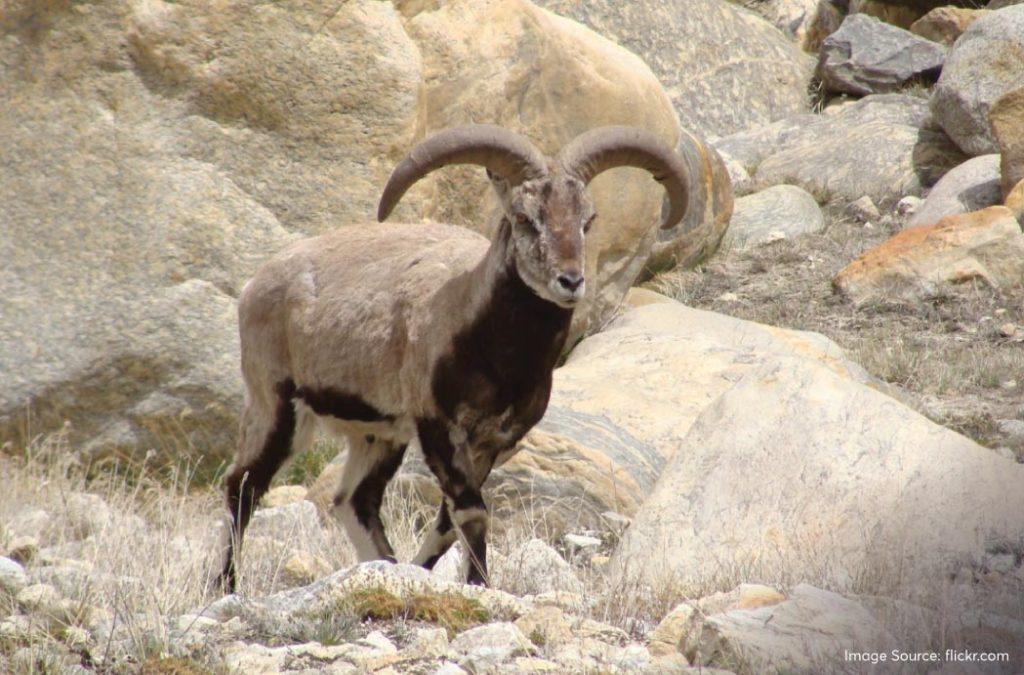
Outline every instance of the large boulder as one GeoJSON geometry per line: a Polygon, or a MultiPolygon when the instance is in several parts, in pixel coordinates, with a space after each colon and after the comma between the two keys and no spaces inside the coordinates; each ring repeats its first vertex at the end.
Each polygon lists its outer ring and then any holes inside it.
{"type": "Polygon", "coordinates": [[[998,152],[999,148],[988,119],[989,110],[1001,96],[1019,87],[1024,78],[1024,6],[1017,5],[991,12],[971,24],[952,48],[931,98],[931,106],[937,121],[962,150],[971,155],[978,155],[998,152]]]}
{"type": "Polygon", "coordinates": [[[923,204],[908,221],[908,226],[934,224],[946,216],[960,214],[978,210],[999,204],[1002,200],[1000,185],[1000,155],[991,154],[973,158],[949,171],[933,186],[923,204]]]}
{"type": "Polygon", "coordinates": [[[542,6],[583,23],[641,56],[651,67],[665,87],[684,127],[704,136],[730,134],[808,110],[806,92],[813,70],[813,60],[762,18],[719,0],[690,0],[683,5],[673,0],[538,0],[542,6]]]}
{"type": "Polygon", "coordinates": [[[940,74],[946,51],[943,46],[863,14],[856,14],[846,18],[839,29],[825,40],[820,53],[817,73],[829,91],[862,95],[893,92],[916,80],[935,80],[940,74]]]}
{"type": "Polygon", "coordinates": [[[1004,197],[1008,196],[1012,188],[1024,179],[1024,86],[1008,93],[997,100],[989,113],[990,124],[999,146],[1000,158],[1001,186],[1004,197]]]}
{"type": "Polygon", "coordinates": [[[953,285],[976,281],[984,283],[992,288],[1010,292],[1024,288],[1024,236],[1013,212],[1005,206],[993,206],[980,211],[949,216],[933,224],[909,228],[863,254],[838,273],[833,282],[835,289],[857,306],[877,302],[900,302],[915,303],[939,294],[953,285]]]}
{"type": "MultiPolygon", "coordinates": [[[[420,134],[463,123],[482,121],[500,124],[530,137],[544,153],[553,154],[580,133],[601,125],[624,124],[646,128],[674,146],[680,139],[680,129],[672,105],[654,74],[638,57],[575,22],[539,8],[525,0],[497,0],[490,2],[451,0],[429,10],[405,5],[407,31],[423,54],[424,86],[420,134]]],[[[621,168],[602,174],[590,185],[599,218],[587,242],[587,277],[597,281],[577,311],[576,334],[614,310],[641,272],[655,244],[664,192],[649,174],[635,169],[621,168]]],[[[441,172],[427,188],[425,216],[438,221],[460,224],[487,233],[498,210],[498,202],[479,167],[453,167],[441,172]]],[[[699,249],[706,232],[699,229],[691,233],[699,249]]]]}
{"type": "Polygon", "coordinates": [[[982,558],[987,551],[1016,545],[1024,531],[1024,467],[932,422],[884,394],[810,360],[780,357],[752,368],[728,385],[697,418],[685,436],[675,441],[675,451],[632,522],[611,562],[612,569],[654,586],[700,584],[741,570],[744,577],[775,585],[789,579],[820,579],[834,588],[844,588],[883,570],[899,574],[885,579],[910,589],[918,583],[933,584],[936,572],[948,574],[982,558]]]}
{"type": "Polygon", "coordinates": [[[973,22],[985,14],[990,10],[945,6],[935,8],[909,26],[911,32],[924,38],[950,47],[973,22]]]}
{"type": "Polygon", "coordinates": [[[948,170],[966,158],[931,121],[927,102],[914,96],[899,94],[871,95],[843,106],[830,114],[815,116],[803,115],[760,129],[733,135],[716,141],[715,146],[745,165],[757,190],[781,184],[799,185],[822,203],[833,201],[852,202],[867,194],[879,208],[889,208],[905,195],[920,195],[923,188],[932,185],[948,170]]]}
{"type": "Polygon", "coordinates": [[[849,378],[865,382],[868,378],[860,367],[846,360],[840,348],[821,335],[779,329],[687,307],[652,293],[656,302],[627,311],[599,333],[582,341],[556,373],[551,401],[543,420],[522,441],[520,451],[494,473],[487,483],[489,500],[498,508],[522,509],[524,503],[556,528],[600,523],[600,513],[611,510],[629,517],[639,509],[695,419],[742,374],[760,365],[789,357],[822,363],[849,378]]]}

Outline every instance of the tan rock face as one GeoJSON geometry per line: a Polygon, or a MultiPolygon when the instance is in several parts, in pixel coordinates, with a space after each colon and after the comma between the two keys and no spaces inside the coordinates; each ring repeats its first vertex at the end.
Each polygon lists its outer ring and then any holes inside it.
{"type": "Polygon", "coordinates": [[[916,301],[939,292],[944,285],[980,280],[995,288],[1010,289],[1024,286],[1024,235],[1012,212],[1007,207],[995,206],[980,211],[946,217],[933,225],[924,225],[907,229],[859,257],[838,274],[833,282],[835,289],[857,305],[884,300],[916,301]]]}
{"type": "Polygon", "coordinates": [[[949,46],[976,20],[988,12],[985,10],[960,7],[946,6],[933,9],[910,25],[910,31],[924,38],[949,46]]]}
{"type": "MultiPolygon", "coordinates": [[[[526,135],[546,154],[553,155],[579,133],[607,124],[632,125],[647,129],[674,147],[679,138],[679,128],[670,101],[649,68],[635,55],[583,27],[522,0],[454,0],[414,15],[405,26],[422,53],[424,72],[423,108],[420,123],[420,136],[454,125],[475,122],[495,123],[526,135]]],[[[587,278],[597,281],[576,313],[576,333],[614,309],[640,273],[655,242],[664,190],[647,173],[633,169],[615,169],[596,178],[590,188],[599,217],[587,240],[587,278]]],[[[433,220],[459,224],[487,234],[498,212],[497,201],[480,167],[452,167],[438,173],[422,191],[426,203],[422,215],[433,220]]]]}
{"type": "Polygon", "coordinates": [[[1024,180],[1022,180],[1011,190],[1005,201],[1005,205],[1015,216],[1020,222],[1024,216],[1024,180]]]}
{"type": "Polygon", "coordinates": [[[1024,86],[1003,96],[996,101],[989,113],[989,120],[1000,151],[1001,184],[1004,196],[1008,196],[1014,186],[1024,179],[1024,86]]]}
{"type": "Polygon", "coordinates": [[[806,360],[779,358],[746,371],[711,402],[690,426],[632,522],[610,564],[613,571],[626,572],[651,585],[704,583],[727,570],[742,569],[745,577],[776,585],[792,578],[825,578],[841,586],[864,575],[897,563],[904,587],[932,584],[940,573],[958,569],[961,561],[983,554],[988,541],[1015,540],[1024,532],[1024,467],[924,418],[887,395],[806,360]]]}

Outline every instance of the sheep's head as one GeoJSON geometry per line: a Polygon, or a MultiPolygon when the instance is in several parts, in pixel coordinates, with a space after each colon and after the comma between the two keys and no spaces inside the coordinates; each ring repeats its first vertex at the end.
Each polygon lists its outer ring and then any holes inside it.
{"type": "Polygon", "coordinates": [[[686,215],[688,178],[683,160],[653,134],[631,127],[604,127],[584,133],[572,141],[553,160],[546,157],[524,137],[499,127],[484,125],[470,125],[442,131],[417,145],[392,173],[379,203],[378,220],[384,220],[410,186],[433,170],[451,164],[475,164],[484,166],[500,199],[511,237],[513,262],[520,277],[538,296],[564,307],[573,307],[585,294],[585,237],[597,214],[585,187],[596,175],[608,169],[625,165],[647,170],[666,188],[670,203],[669,213],[661,227],[672,228],[686,215]]]}

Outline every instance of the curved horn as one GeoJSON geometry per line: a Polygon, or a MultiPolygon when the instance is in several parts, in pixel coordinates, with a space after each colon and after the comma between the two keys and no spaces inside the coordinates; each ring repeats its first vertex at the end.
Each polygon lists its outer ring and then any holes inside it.
{"type": "Polygon", "coordinates": [[[559,160],[565,169],[579,177],[585,184],[604,171],[615,167],[626,166],[647,170],[665,188],[670,202],[669,213],[661,225],[663,229],[672,228],[682,220],[686,213],[689,202],[689,173],[682,158],[658,137],[644,130],[626,126],[605,126],[583,133],[570,142],[559,154],[559,160]]]}
{"type": "Polygon", "coordinates": [[[494,125],[467,125],[439,131],[413,148],[409,153],[394,169],[383,191],[379,204],[377,217],[379,222],[385,220],[408,189],[422,177],[441,167],[454,164],[473,164],[482,166],[515,185],[546,173],[546,160],[543,154],[524,136],[494,125]]]}

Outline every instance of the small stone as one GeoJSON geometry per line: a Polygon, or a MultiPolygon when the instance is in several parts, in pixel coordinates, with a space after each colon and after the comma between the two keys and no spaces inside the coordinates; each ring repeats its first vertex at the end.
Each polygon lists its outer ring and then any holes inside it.
{"type": "Polygon", "coordinates": [[[847,213],[858,220],[865,223],[878,220],[881,216],[877,207],[869,196],[865,195],[848,205],[847,209],[847,213]]]}
{"type": "Polygon", "coordinates": [[[1008,380],[1001,383],[1000,386],[1004,389],[1015,389],[1018,384],[1016,380],[1008,380]]]}
{"type": "Polygon", "coordinates": [[[54,586],[47,584],[33,584],[22,589],[16,596],[16,601],[25,611],[52,614],[60,613],[60,602],[62,598],[54,586]]]}
{"type": "Polygon", "coordinates": [[[535,649],[514,623],[498,622],[469,629],[458,635],[452,643],[452,650],[464,655],[459,661],[460,665],[474,672],[482,672],[496,667],[514,657],[530,655],[535,649]]]}
{"type": "Polygon", "coordinates": [[[1010,441],[1017,443],[1024,443],[1024,421],[1013,419],[1006,419],[998,421],[997,425],[998,431],[1008,437],[1010,441]]]}
{"type": "Polygon", "coordinates": [[[282,506],[304,500],[308,491],[306,487],[299,485],[282,485],[274,488],[268,491],[261,500],[262,507],[267,508],[273,508],[282,506]]]}
{"type": "Polygon", "coordinates": [[[283,570],[285,581],[291,585],[305,585],[329,574],[332,570],[330,564],[321,557],[305,551],[295,551],[285,563],[283,570]]]}
{"type": "Polygon", "coordinates": [[[506,586],[510,585],[516,588],[520,594],[537,594],[553,591],[563,591],[579,595],[584,588],[570,566],[555,549],[539,539],[530,539],[510,555],[504,576],[509,577],[505,581],[506,586]]]}
{"type": "Polygon", "coordinates": [[[437,669],[432,672],[432,675],[468,675],[466,670],[465,670],[455,663],[450,661],[444,661],[437,669]]]}
{"type": "Polygon", "coordinates": [[[576,552],[584,551],[588,549],[592,549],[599,548],[602,544],[602,540],[596,537],[586,535],[570,534],[566,534],[563,539],[568,548],[576,552]]]}
{"type": "Polygon", "coordinates": [[[416,628],[410,645],[403,651],[410,654],[414,658],[438,658],[448,654],[450,642],[445,628],[431,628],[416,628]]]}
{"type": "Polygon", "coordinates": [[[999,333],[1002,337],[1009,338],[1015,337],[1018,333],[1020,329],[1013,322],[1008,322],[1001,325],[998,330],[999,333]]]}
{"type": "Polygon", "coordinates": [[[923,199],[916,196],[910,195],[902,198],[898,201],[896,208],[897,212],[901,215],[908,216],[912,215],[918,211],[923,203],[923,199]]]}
{"type": "Polygon", "coordinates": [[[715,299],[721,302],[730,303],[737,302],[739,301],[739,297],[736,293],[732,292],[724,292],[715,299]]]}
{"type": "Polygon", "coordinates": [[[32,536],[20,536],[12,539],[8,547],[7,557],[21,564],[27,564],[37,557],[39,550],[39,542],[37,538],[32,536]]]}
{"type": "Polygon", "coordinates": [[[373,631],[356,643],[362,645],[369,647],[383,654],[392,654],[397,653],[397,649],[393,642],[389,639],[380,631],[373,631]]]}
{"type": "Polygon", "coordinates": [[[89,631],[81,627],[75,626],[68,626],[63,631],[63,639],[64,643],[73,648],[81,648],[87,646],[90,642],[92,637],[89,631]]]}
{"type": "Polygon", "coordinates": [[[82,539],[106,529],[110,525],[112,518],[112,512],[110,507],[103,498],[96,494],[77,492],[68,495],[65,501],[65,509],[64,518],[70,534],[77,538],[82,539]]]}
{"type": "Polygon", "coordinates": [[[601,513],[601,518],[614,530],[624,530],[631,524],[631,519],[628,517],[613,511],[606,511],[601,513]]]}
{"type": "Polygon", "coordinates": [[[573,638],[573,632],[569,621],[562,610],[558,606],[549,605],[539,607],[517,619],[514,623],[520,630],[535,645],[539,647],[565,642],[573,638]]]}
{"type": "Polygon", "coordinates": [[[4,557],[0,557],[0,591],[7,595],[14,596],[18,595],[28,584],[28,578],[22,565],[14,560],[4,557]]]}
{"type": "Polygon", "coordinates": [[[692,603],[684,602],[676,607],[661,620],[649,637],[651,655],[657,657],[667,656],[681,653],[683,639],[697,621],[700,613],[692,603]]]}

